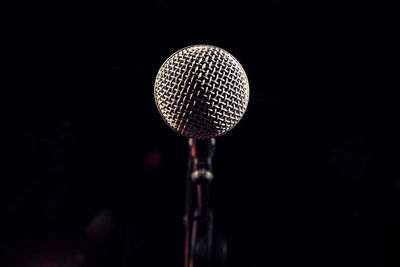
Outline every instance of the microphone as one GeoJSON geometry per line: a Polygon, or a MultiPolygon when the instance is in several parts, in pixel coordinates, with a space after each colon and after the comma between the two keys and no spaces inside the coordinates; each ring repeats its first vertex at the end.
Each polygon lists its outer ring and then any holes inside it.
{"type": "Polygon", "coordinates": [[[222,267],[226,266],[226,240],[214,234],[214,216],[208,205],[209,195],[209,184],[213,178],[212,165],[211,159],[215,151],[215,138],[224,134],[232,129],[242,118],[246,110],[249,99],[249,84],[245,71],[238,61],[228,52],[215,46],[201,44],[185,47],[172,54],[162,65],[157,74],[154,87],[154,96],[157,107],[162,117],[172,130],[188,138],[190,148],[186,189],[185,234],[185,267],[222,267]]]}
{"type": "Polygon", "coordinates": [[[245,72],[239,62],[228,52],[220,48],[209,45],[193,45],[179,50],[170,56],[163,64],[158,72],[155,82],[154,95],[158,110],[165,121],[174,131],[188,138],[201,139],[207,139],[217,137],[231,130],[241,119],[247,107],[249,99],[249,83],[245,72]]]}

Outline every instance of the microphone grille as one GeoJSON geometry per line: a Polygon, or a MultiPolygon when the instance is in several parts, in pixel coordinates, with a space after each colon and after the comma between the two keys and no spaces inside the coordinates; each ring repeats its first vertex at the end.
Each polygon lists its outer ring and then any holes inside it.
{"type": "Polygon", "coordinates": [[[222,135],[234,127],[241,119],[247,107],[249,99],[249,86],[247,76],[239,62],[225,50],[211,45],[194,45],[179,50],[170,56],[162,65],[155,80],[154,93],[156,103],[159,111],[166,123],[175,131],[182,135],[190,138],[201,139],[213,138],[222,135]]]}

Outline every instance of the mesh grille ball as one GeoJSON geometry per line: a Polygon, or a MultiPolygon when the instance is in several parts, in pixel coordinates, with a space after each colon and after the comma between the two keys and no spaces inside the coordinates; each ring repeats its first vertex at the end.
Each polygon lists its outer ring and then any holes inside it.
{"type": "Polygon", "coordinates": [[[180,134],[189,138],[202,139],[212,138],[222,135],[231,129],[239,122],[246,110],[249,99],[249,86],[247,77],[240,63],[228,52],[218,47],[207,45],[195,45],[181,49],[169,57],[162,65],[157,75],[154,88],[155,100],[159,111],[165,121],[172,129],[180,134]]]}

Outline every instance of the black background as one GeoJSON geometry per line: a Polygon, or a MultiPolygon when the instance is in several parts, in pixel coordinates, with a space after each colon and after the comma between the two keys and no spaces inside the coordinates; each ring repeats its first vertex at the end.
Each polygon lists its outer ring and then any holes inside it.
{"type": "Polygon", "coordinates": [[[153,83],[159,67],[170,54],[185,46],[199,43],[216,45],[232,53],[242,64],[248,75],[251,93],[249,107],[243,119],[234,130],[217,139],[217,151],[214,159],[215,177],[212,186],[212,202],[218,230],[229,241],[229,266],[398,266],[400,186],[398,112],[398,91],[399,30],[395,21],[398,15],[393,3],[358,1],[231,1],[225,0],[181,1],[151,0],[147,1],[106,0],[66,1],[15,2],[3,4],[0,16],[3,59],[0,132],[1,220],[2,266],[41,267],[70,266],[183,266],[183,209],[187,154],[187,140],[171,131],[158,114],[153,97],[153,83]]]}

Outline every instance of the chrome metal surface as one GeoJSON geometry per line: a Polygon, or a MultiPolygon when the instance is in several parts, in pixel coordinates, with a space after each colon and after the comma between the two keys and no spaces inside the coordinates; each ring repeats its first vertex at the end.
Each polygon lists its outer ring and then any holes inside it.
{"type": "Polygon", "coordinates": [[[167,59],[161,67],[157,75],[154,88],[155,100],[159,111],[166,122],[173,130],[186,137],[198,139],[206,139],[219,136],[229,131],[239,122],[246,110],[249,99],[249,83],[245,72],[239,62],[228,52],[218,47],[207,45],[194,45],[182,49],[176,52],[167,59]]]}

